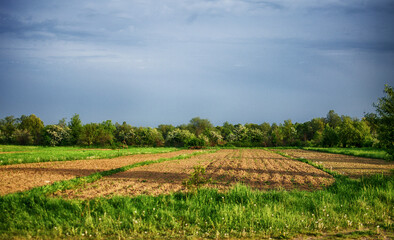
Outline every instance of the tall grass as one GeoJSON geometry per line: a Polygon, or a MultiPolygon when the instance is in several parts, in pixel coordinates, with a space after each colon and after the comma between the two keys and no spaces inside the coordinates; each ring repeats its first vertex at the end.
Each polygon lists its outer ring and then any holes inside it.
{"type": "Polygon", "coordinates": [[[342,154],[360,157],[374,158],[378,159],[382,159],[389,160],[390,156],[386,151],[382,149],[370,148],[331,148],[311,147],[305,147],[302,149],[329,153],[342,154]]]}
{"type": "Polygon", "coordinates": [[[174,148],[156,148],[152,147],[142,148],[134,148],[111,150],[89,149],[89,150],[77,147],[25,147],[21,148],[18,148],[20,152],[12,153],[6,153],[0,154],[0,165],[4,165],[24,163],[44,162],[53,161],[63,161],[76,160],[89,159],[112,158],[122,156],[137,154],[160,153],[165,153],[175,151],[180,149],[174,148]]]}
{"type": "Polygon", "coordinates": [[[13,236],[20,237],[58,238],[63,237],[121,238],[131,237],[140,238],[168,238],[172,237],[185,238],[196,237],[200,238],[253,237],[274,237],[278,238],[289,237],[301,234],[316,234],[347,229],[366,230],[376,234],[380,229],[392,232],[394,181],[393,176],[378,175],[358,180],[340,179],[327,189],[313,192],[303,191],[254,191],[244,186],[238,185],[225,194],[211,189],[201,189],[187,194],[179,193],[154,197],[150,196],[101,198],[90,200],[73,200],[55,199],[36,194],[20,195],[16,194],[0,197],[0,238],[13,236]]]}

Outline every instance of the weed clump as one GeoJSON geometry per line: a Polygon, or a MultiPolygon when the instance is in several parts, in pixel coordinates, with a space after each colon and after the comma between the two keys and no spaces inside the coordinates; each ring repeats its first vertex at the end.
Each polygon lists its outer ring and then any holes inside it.
{"type": "Polygon", "coordinates": [[[207,179],[204,175],[205,175],[205,170],[206,170],[203,166],[199,165],[193,167],[194,171],[193,171],[188,179],[183,182],[183,185],[188,189],[197,189],[206,184],[211,182],[212,180],[211,178],[207,179]]]}

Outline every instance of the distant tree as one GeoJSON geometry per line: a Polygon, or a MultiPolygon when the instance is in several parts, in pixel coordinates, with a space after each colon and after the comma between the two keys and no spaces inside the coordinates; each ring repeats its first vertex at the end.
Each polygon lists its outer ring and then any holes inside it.
{"type": "Polygon", "coordinates": [[[295,127],[290,119],[289,120],[285,120],[283,125],[280,125],[281,131],[283,135],[283,140],[284,144],[290,146],[294,145],[296,139],[297,133],[295,127]]]}
{"type": "Polygon", "coordinates": [[[208,119],[202,119],[198,117],[194,117],[196,118],[191,119],[188,126],[189,131],[193,133],[198,137],[205,131],[209,131],[209,130],[213,129],[213,125],[211,123],[208,119]]]}
{"type": "Polygon", "coordinates": [[[221,135],[219,130],[213,129],[212,129],[200,136],[205,136],[207,137],[207,141],[206,145],[215,146],[224,144],[223,139],[223,137],[221,135]]]}
{"type": "Polygon", "coordinates": [[[70,137],[70,130],[66,124],[59,124],[57,125],[48,125],[44,127],[43,134],[43,144],[51,146],[66,145],[69,143],[70,137]]]}
{"type": "Polygon", "coordinates": [[[125,122],[124,121],[122,125],[121,125],[117,123],[115,125],[116,130],[115,131],[115,139],[120,143],[128,145],[134,145],[136,144],[135,139],[136,141],[136,136],[135,129],[130,125],[125,122]]]}
{"type": "Polygon", "coordinates": [[[13,142],[19,145],[30,145],[34,143],[33,138],[30,132],[26,129],[16,129],[13,133],[12,137],[13,139],[12,143],[13,142]]]}
{"type": "Polygon", "coordinates": [[[42,120],[33,114],[32,114],[29,116],[22,115],[20,119],[20,123],[18,128],[21,130],[27,130],[30,134],[32,136],[33,142],[35,145],[39,144],[41,139],[41,133],[44,127],[44,124],[42,120]]]}
{"type": "Polygon", "coordinates": [[[145,128],[141,127],[137,129],[136,130],[136,144],[142,146],[148,146],[159,147],[164,145],[164,140],[162,135],[157,129],[153,128],[145,128]]]}
{"type": "Polygon", "coordinates": [[[73,145],[77,144],[80,138],[80,135],[82,131],[82,123],[78,114],[74,114],[69,123],[68,122],[68,126],[70,129],[70,143],[73,145]]]}
{"type": "Polygon", "coordinates": [[[327,123],[322,135],[322,145],[328,147],[334,147],[338,145],[339,141],[339,137],[338,132],[327,123]]]}
{"type": "Polygon", "coordinates": [[[98,125],[97,123],[88,123],[90,124],[86,124],[81,128],[81,132],[79,134],[79,142],[80,144],[90,146],[94,144],[96,140],[97,131],[98,125]]]}
{"type": "Polygon", "coordinates": [[[342,122],[338,129],[340,129],[338,131],[339,137],[343,147],[363,147],[361,146],[371,145],[372,139],[372,138],[370,134],[370,129],[367,124],[363,121],[359,121],[358,119],[351,119],[350,117],[346,116],[342,116],[342,122]]]}
{"type": "Polygon", "coordinates": [[[378,119],[377,120],[378,126],[377,130],[380,143],[393,158],[394,156],[394,91],[392,87],[388,85],[385,85],[384,93],[387,94],[383,97],[378,99],[378,103],[374,104],[374,106],[378,115],[378,119]]]}
{"type": "Polygon", "coordinates": [[[233,133],[235,136],[235,142],[241,143],[245,143],[249,142],[249,139],[248,130],[244,125],[240,124],[235,124],[234,127],[233,133]]]}
{"type": "Polygon", "coordinates": [[[377,137],[377,133],[379,126],[379,120],[377,114],[373,113],[366,113],[364,116],[363,120],[365,121],[370,128],[371,129],[371,133],[373,137],[377,137]]]}
{"type": "Polygon", "coordinates": [[[162,135],[164,139],[166,139],[169,132],[173,131],[176,128],[172,125],[170,125],[162,124],[158,126],[157,129],[160,133],[161,132],[162,135]]]}
{"type": "Polygon", "coordinates": [[[225,122],[221,128],[220,130],[224,140],[230,142],[232,142],[234,140],[235,136],[233,133],[235,127],[234,126],[234,125],[227,122],[225,122]]]}
{"type": "Polygon", "coordinates": [[[18,122],[16,118],[13,117],[15,116],[8,116],[3,119],[0,119],[0,143],[6,144],[10,144],[13,143],[13,135],[16,130],[18,127],[18,122]]]}
{"type": "Polygon", "coordinates": [[[323,118],[314,118],[310,121],[310,125],[313,133],[312,144],[316,146],[322,145],[321,144],[323,137],[324,126],[325,126],[323,118]]]}
{"type": "Polygon", "coordinates": [[[329,125],[330,127],[334,129],[340,125],[341,123],[341,118],[334,110],[330,110],[327,114],[326,118],[325,119],[325,123],[329,125]]]}
{"type": "Polygon", "coordinates": [[[272,146],[282,146],[283,144],[283,136],[281,130],[281,128],[275,123],[274,122],[271,126],[270,133],[269,131],[270,141],[272,146]]]}
{"type": "Polygon", "coordinates": [[[251,145],[256,146],[266,146],[266,143],[267,137],[263,132],[263,131],[258,128],[252,128],[248,130],[249,140],[251,144],[251,145]]]}
{"type": "Polygon", "coordinates": [[[177,128],[170,132],[169,132],[165,142],[167,146],[182,147],[188,146],[189,142],[193,140],[193,139],[197,137],[194,134],[187,130],[182,130],[177,128]]]}

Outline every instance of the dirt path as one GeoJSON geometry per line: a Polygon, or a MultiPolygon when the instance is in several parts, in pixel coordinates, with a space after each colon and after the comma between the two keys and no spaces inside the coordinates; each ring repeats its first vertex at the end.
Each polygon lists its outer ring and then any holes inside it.
{"type": "Polygon", "coordinates": [[[351,156],[339,154],[324,153],[320,152],[310,151],[298,149],[287,149],[285,150],[281,150],[279,151],[289,155],[296,158],[304,158],[310,160],[327,168],[337,172],[348,176],[352,178],[358,178],[365,175],[369,175],[381,173],[388,174],[390,173],[390,169],[394,169],[394,162],[388,162],[383,160],[367,158],[351,156]]]}
{"type": "Polygon", "coordinates": [[[104,159],[81,160],[34,163],[0,166],[0,195],[21,191],[25,191],[34,187],[50,184],[56,181],[71,179],[80,176],[86,176],[96,172],[104,171],[117,168],[139,162],[150,160],[155,160],[161,158],[168,158],[184,154],[189,154],[193,152],[193,150],[182,150],[168,153],[148,154],[141,154],[119,157],[120,158],[104,159]]]}
{"type": "Polygon", "coordinates": [[[250,149],[240,149],[234,150],[228,149],[226,150],[221,150],[215,153],[195,156],[189,159],[171,161],[134,168],[124,172],[105,177],[96,182],[89,184],[82,189],[70,190],[57,194],[63,197],[72,198],[88,199],[98,197],[108,197],[116,195],[133,196],[143,194],[152,195],[167,194],[173,192],[186,190],[182,182],[188,178],[193,171],[193,166],[200,165],[206,167],[206,176],[213,179],[213,183],[208,186],[222,190],[226,190],[236,183],[243,183],[257,189],[266,189],[279,188],[292,189],[296,188],[301,189],[315,189],[333,183],[334,179],[330,175],[307,164],[286,158],[276,154],[262,150],[250,149]]]}

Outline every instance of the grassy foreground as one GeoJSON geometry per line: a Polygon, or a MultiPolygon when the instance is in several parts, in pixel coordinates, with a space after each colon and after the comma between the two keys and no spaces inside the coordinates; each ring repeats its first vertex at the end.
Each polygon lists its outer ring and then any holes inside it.
{"type": "Polygon", "coordinates": [[[89,159],[112,158],[122,156],[137,154],[144,154],[165,153],[175,151],[180,149],[174,148],[134,147],[126,149],[108,150],[92,149],[88,149],[77,147],[51,147],[29,146],[14,146],[0,145],[1,152],[14,152],[12,153],[4,153],[0,154],[0,165],[4,165],[24,163],[44,162],[53,161],[61,161],[76,160],[89,159]]]}
{"type": "Polygon", "coordinates": [[[302,149],[329,153],[342,154],[360,157],[383,159],[387,160],[391,158],[390,157],[387,153],[387,152],[382,149],[370,148],[331,148],[311,147],[305,147],[302,149]]]}
{"type": "Polygon", "coordinates": [[[371,234],[377,234],[382,230],[393,233],[394,175],[388,176],[376,175],[372,177],[355,180],[342,177],[338,178],[335,184],[324,190],[312,192],[302,191],[254,191],[244,186],[238,185],[225,194],[211,189],[201,189],[188,194],[180,193],[155,197],[150,196],[101,198],[90,200],[70,200],[50,198],[42,194],[14,194],[0,197],[0,238],[26,237],[53,238],[123,238],[130,237],[167,238],[176,237],[185,238],[194,237],[198,238],[255,237],[273,237],[280,238],[300,235],[318,235],[324,232],[333,232],[348,229],[357,230],[371,234]]]}

